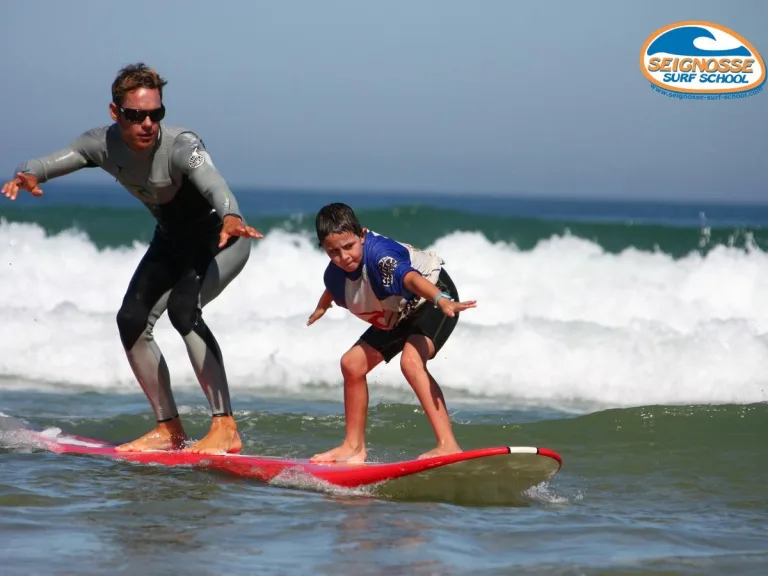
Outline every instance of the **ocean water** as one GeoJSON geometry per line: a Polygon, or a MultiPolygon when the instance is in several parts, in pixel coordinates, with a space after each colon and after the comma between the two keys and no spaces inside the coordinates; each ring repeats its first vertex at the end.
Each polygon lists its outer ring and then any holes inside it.
{"type": "MultiPolygon", "coordinates": [[[[188,470],[171,470],[42,453],[0,437],[0,557],[5,574],[165,573],[170,568],[185,574],[255,573],[266,574],[496,574],[763,573],[768,567],[768,449],[768,206],[563,200],[469,196],[237,190],[242,210],[266,238],[254,241],[249,263],[235,282],[203,311],[222,348],[246,453],[305,457],[339,443],[344,427],[339,358],[366,326],[335,307],[313,327],[304,326],[321,292],[326,259],[312,235],[314,212],[327,201],[348,201],[370,229],[441,253],[463,299],[477,299],[478,307],[463,314],[456,331],[429,368],[444,390],[462,448],[532,444],[557,450],[565,462],[555,479],[521,494],[519,506],[471,506],[449,501],[399,502],[362,494],[267,485],[188,470]]],[[[136,437],[152,425],[151,413],[123,355],[114,319],[128,281],[151,236],[154,223],[144,208],[114,185],[78,186],[49,182],[42,197],[0,202],[0,410],[34,424],[114,441],[136,437]]],[[[430,428],[395,361],[370,375],[369,454],[378,461],[413,457],[433,446],[430,428]]],[[[185,423],[193,437],[205,433],[208,410],[179,339],[165,316],[154,332],[167,360],[185,423]]]]}

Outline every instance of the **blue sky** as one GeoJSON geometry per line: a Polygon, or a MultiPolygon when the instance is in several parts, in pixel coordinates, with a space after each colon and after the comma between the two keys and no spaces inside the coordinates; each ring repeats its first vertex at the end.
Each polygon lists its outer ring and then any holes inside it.
{"type": "MultiPolygon", "coordinates": [[[[527,2],[497,1],[340,2],[177,1],[116,3],[81,0],[69,2],[6,0],[0,6],[3,87],[0,102],[4,115],[0,139],[0,168],[10,177],[19,161],[58,149],[89,127],[107,123],[111,81],[122,64],[144,60],[169,80],[165,96],[169,123],[187,126],[203,136],[215,163],[232,185],[265,188],[396,190],[645,198],[758,200],[767,195],[765,170],[768,135],[768,91],[748,99],[713,102],[675,100],[653,93],[639,68],[639,53],[645,38],[660,26],[680,20],[706,19],[735,29],[768,58],[768,1],[527,2]]],[[[67,177],[68,182],[111,182],[101,170],[85,170],[67,177]]]]}

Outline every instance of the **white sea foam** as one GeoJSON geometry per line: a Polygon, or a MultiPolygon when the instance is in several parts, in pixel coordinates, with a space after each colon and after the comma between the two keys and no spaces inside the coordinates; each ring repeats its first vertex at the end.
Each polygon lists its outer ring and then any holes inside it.
{"type": "MultiPolygon", "coordinates": [[[[482,397],[545,405],[580,403],[622,406],[661,403],[747,403],[767,400],[768,393],[768,255],[758,250],[744,251],[723,247],[677,260],[663,254],[627,250],[617,255],[605,253],[596,243],[567,236],[550,238],[529,251],[520,251],[513,245],[491,243],[478,233],[453,233],[438,240],[431,248],[441,254],[464,299],[478,299],[478,308],[464,313],[456,330],[430,369],[451,399],[482,397]]],[[[0,222],[0,386],[20,388],[96,389],[133,392],[140,390],[125,360],[114,318],[129,279],[147,246],[98,251],[85,235],[71,231],[47,238],[40,226],[0,222]]],[[[336,307],[311,328],[304,325],[322,291],[322,274],[328,260],[308,237],[275,230],[254,243],[247,268],[224,293],[205,309],[205,316],[223,351],[233,394],[271,389],[290,395],[303,393],[313,383],[329,382],[328,397],[341,398],[338,358],[367,326],[336,307]]],[[[154,331],[171,369],[175,388],[197,386],[182,343],[164,315],[154,331]]],[[[397,362],[377,368],[371,378],[372,388],[408,391],[397,362]]]]}

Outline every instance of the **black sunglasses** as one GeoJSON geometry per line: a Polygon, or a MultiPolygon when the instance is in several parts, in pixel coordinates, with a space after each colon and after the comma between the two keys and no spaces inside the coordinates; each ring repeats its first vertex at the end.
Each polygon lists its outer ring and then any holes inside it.
{"type": "Polygon", "coordinates": [[[119,110],[125,119],[132,123],[139,124],[143,122],[148,116],[153,123],[159,123],[165,116],[166,111],[164,105],[159,108],[152,110],[147,110],[124,108],[122,106],[118,105],[119,110]]]}

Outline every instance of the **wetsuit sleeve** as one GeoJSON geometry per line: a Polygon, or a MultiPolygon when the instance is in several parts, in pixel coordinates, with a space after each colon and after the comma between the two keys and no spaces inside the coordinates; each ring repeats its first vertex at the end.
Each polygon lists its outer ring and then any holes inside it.
{"type": "Polygon", "coordinates": [[[99,166],[95,160],[99,156],[98,151],[104,147],[104,129],[93,129],[84,133],[68,146],[43,157],[28,160],[17,166],[17,172],[34,174],[38,178],[39,182],[43,183],[54,178],[66,175],[87,167],[94,167],[99,166]]]}
{"type": "Polygon", "coordinates": [[[404,287],[404,280],[407,273],[413,271],[420,273],[412,265],[409,250],[403,245],[386,237],[379,237],[374,245],[370,247],[366,260],[368,264],[369,277],[377,289],[376,292],[382,292],[388,296],[398,295],[410,298],[412,294],[404,287]]]}
{"type": "Polygon", "coordinates": [[[221,219],[230,214],[243,219],[236,199],[222,175],[215,167],[201,139],[192,132],[184,132],[176,137],[171,153],[171,173],[186,176],[189,180],[209,202],[221,219]]]}

